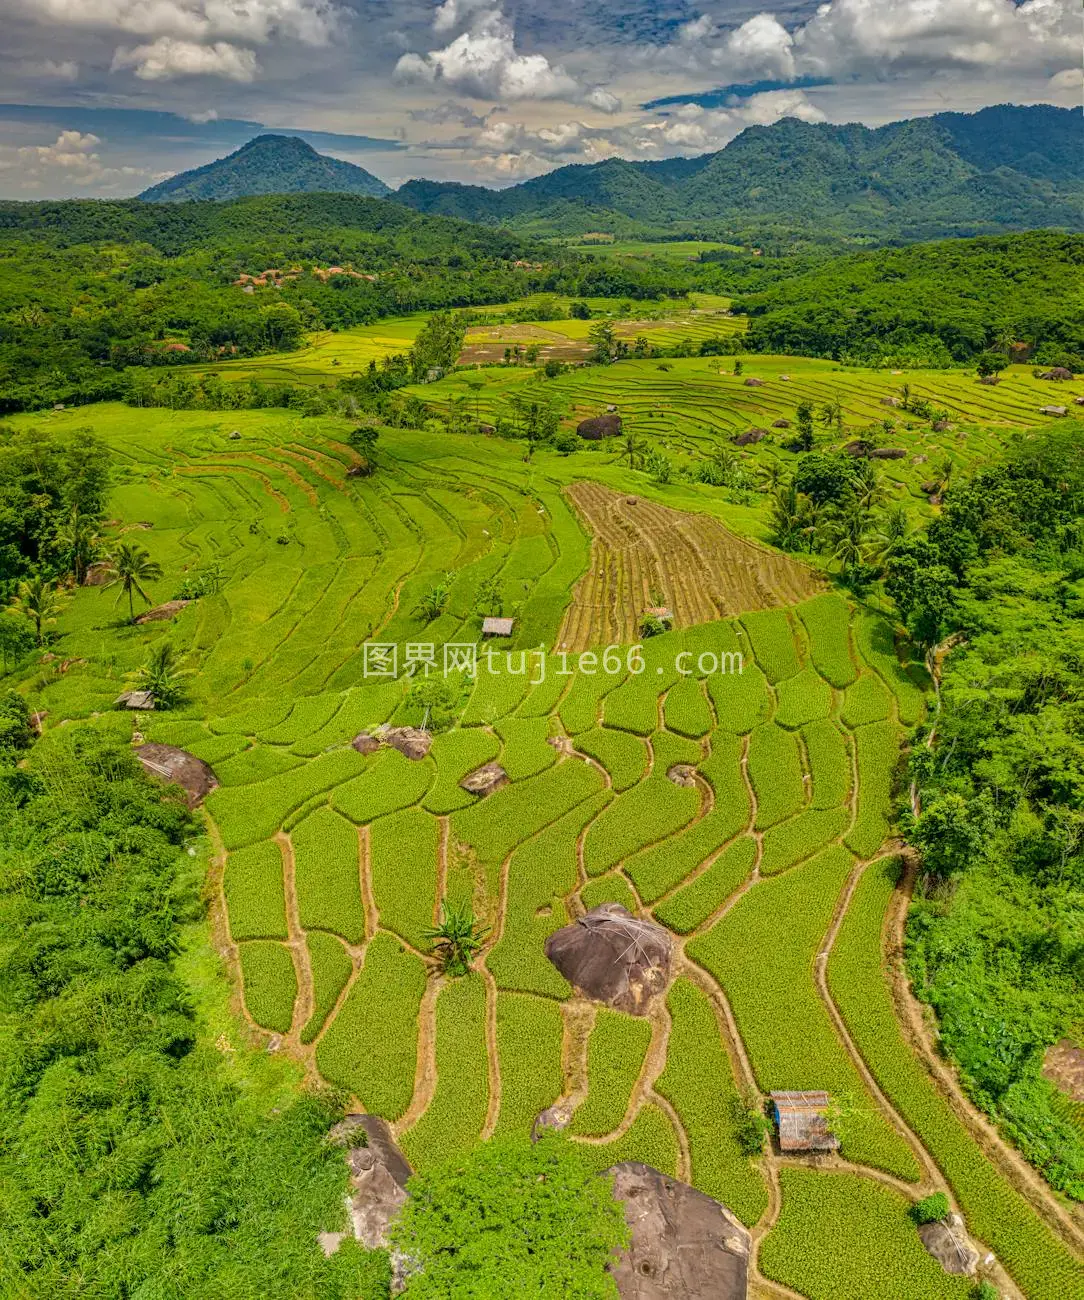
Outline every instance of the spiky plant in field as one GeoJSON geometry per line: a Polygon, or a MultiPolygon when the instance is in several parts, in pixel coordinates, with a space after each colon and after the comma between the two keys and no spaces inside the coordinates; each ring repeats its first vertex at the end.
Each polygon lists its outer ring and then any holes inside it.
{"type": "Polygon", "coordinates": [[[481,925],[469,904],[458,906],[445,903],[442,907],[440,925],[425,931],[424,937],[433,941],[434,952],[444,973],[453,976],[461,976],[466,974],[475,956],[480,950],[489,931],[487,927],[481,925]]]}

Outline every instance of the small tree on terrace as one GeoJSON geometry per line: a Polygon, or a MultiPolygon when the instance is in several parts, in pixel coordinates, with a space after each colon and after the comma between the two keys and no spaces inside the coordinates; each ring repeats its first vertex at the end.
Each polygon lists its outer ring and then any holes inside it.
{"type": "Polygon", "coordinates": [[[1006,369],[1009,363],[1007,356],[992,350],[986,350],[979,354],[976,360],[976,370],[979,376],[985,378],[996,376],[1006,369]]]}
{"type": "Polygon", "coordinates": [[[807,400],[803,400],[798,406],[795,413],[797,432],[794,440],[797,450],[805,453],[813,450],[814,440],[813,404],[807,400]]]}
{"type": "Polygon", "coordinates": [[[591,326],[588,332],[588,341],[592,347],[592,360],[599,363],[608,364],[614,359],[617,351],[617,342],[613,326],[608,320],[602,320],[591,326]]]}
{"type": "Polygon", "coordinates": [[[162,575],[162,568],[145,549],[132,543],[121,542],[116,549],[107,559],[108,571],[111,577],[106,587],[121,586],[115,604],[119,604],[125,594],[129,598],[129,621],[135,623],[134,596],[137,592],[149,606],[152,600],[145,590],[143,584],[160,579],[162,575]]]}
{"type": "Polygon", "coordinates": [[[69,565],[77,585],[81,585],[85,579],[88,568],[102,553],[102,540],[97,528],[97,523],[94,519],[81,515],[77,509],[73,509],[67,521],[59,527],[53,541],[53,550],[69,565]]]}

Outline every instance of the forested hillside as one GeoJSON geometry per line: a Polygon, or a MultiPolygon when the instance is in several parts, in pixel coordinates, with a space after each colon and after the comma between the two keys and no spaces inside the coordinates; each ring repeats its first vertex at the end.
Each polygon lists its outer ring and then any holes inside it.
{"type": "Polygon", "coordinates": [[[591,166],[573,165],[502,191],[424,181],[408,182],[393,197],[419,210],[558,234],[602,229],[622,234],[640,227],[673,237],[674,229],[756,237],[764,241],[796,231],[840,238],[913,240],[1047,225],[1081,230],[1084,220],[1084,131],[1079,113],[1044,105],[1026,107],[1002,105],[970,115],[954,113],[897,122],[875,129],[856,124],[805,123],[789,117],[769,126],[750,126],[722,150],[695,158],[641,164],[613,159],[591,166]]]}
{"type": "Polygon", "coordinates": [[[157,203],[193,200],[227,200],[254,195],[305,192],[341,192],[380,198],[390,193],[389,187],[366,170],[353,164],[319,154],[313,147],[297,137],[269,134],[256,137],[234,153],[202,167],[177,174],[143,192],[139,197],[144,201],[157,203]]]}
{"type": "Polygon", "coordinates": [[[306,330],[347,327],[414,310],[503,302],[541,289],[577,294],[610,294],[638,298],[683,290],[691,275],[652,264],[615,264],[563,253],[510,233],[412,213],[398,205],[357,196],[324,194],[249,198],[227,203],[146,204],[137,200],[0,204],[0,409],[9,411],[119,396],[125,366],[158,366],[295,348],[306,330]]]}
{"type": "Polygon", "coordinates": [[[782,277],[766,289],[738,297],[733,310],[749,317],[748,343],[754,351],[801,354],[876,363],[887,358],[910,359],[916,364],[942,364],[965,360],[992,346],[1007,356],[1019,344],[1019,357],[1084,370],[1084,236],[1037,231],[1017,235],[950,241],[844,256],[790,278],[782,277]]]}

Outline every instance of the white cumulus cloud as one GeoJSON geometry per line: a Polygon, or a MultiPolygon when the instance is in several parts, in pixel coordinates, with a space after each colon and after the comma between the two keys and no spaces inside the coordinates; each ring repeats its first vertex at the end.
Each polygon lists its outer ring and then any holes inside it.
{"type": "Polygon", "coordinates": [[[186,76],[214,76],[241,83],[252,82],[260,68],[254,51],[221,40],[205,45],[164,35],[151,43],[129,48],[120,46],[113,55],[112,70],[132,68],[137,78],[149,81],[164,81],[186,76]]]}
{"type": "MultiPolygon", "coordinates": [[[[400,80],[443,83],[447,86],[478,98],[512,100],[568,98],[578,94],[579,88],[575,81],[541,54],[521,54],[515,47],[514,28],[499,9],[486,9],[475,15],[468,30],[460,34],[445,47],[423,55],[413,52],[403,55],[397,63],[396,73],[400,80]]],[[[445,10],[448,4],[456,5],[457,0],[447,0],[438,13],[445,10]]]]}
{"type": "Polygon", "coordinates": [[[1074,0],[873,0],[828,0],[805,22],[788,28],[771,12],[760,13],[734,29],[724,30],[706,13],[686,24],[666,52],[673,63],[692,68],[714,69],[738,82],[766,78],[789,80],[805,75],[834,79],[877,78],[954,71],[1040,72],[1049,75],[1080,63],[1080,17],[1074,0]]]}

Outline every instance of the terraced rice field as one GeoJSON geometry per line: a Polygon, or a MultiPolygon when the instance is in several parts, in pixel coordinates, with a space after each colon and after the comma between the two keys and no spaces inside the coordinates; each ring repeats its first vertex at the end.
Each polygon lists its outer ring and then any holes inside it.
{"type": "Polygon", "coordinates": [[[559,648],[577,651],[599,644],[631,644],[637,639],[643,611],[658,604],[671,611],[675,627],[685,627],[731,616],[739,612],[793,603],[818,591],[822,584],[821,576],[804,564],[740,538],[714,518],[685,513],[595,484],[585,483],[570,486],[567,494],[592,534],[590,567],[573,593],[558,636],[559,648]]]}
{"type": "Polygon", "coordinates": [[[744,357],[743,374],[735,377],[732,357],[624,361],[609,367],[581,367],[553,380],[540,382],[531,368],[493,367],[475,372],[469,389],[464,371],[415,391],[437,409],[466,394],[483,420],[514,417],[513,397],[548,398],[571,427],[614,406],[623,421],[624,430],[680,465],[711,457],[721,448],[729,448],[752,472],[765,471],[775,464],[789,474],[798,459],[782,445],[792,435],[796,409],[802,401],[812,402],[818,415],[824,404],[840,402],[845,432],[817,424],[818,447],[840,447],[859,429],[889,419],[895,426],[890,432],[878,431],[879,446],[903,450],[903,458],[877,462],[889,493],[902,502],[924,501],[923,485],[946,458],[958,473],[995,457],[1005,431],[1044,422],[1038,410],[1048,404],[1065,405],[1084,393],[1084,382],[1055,384],[1034,378],[1029,367],[1010,367],[996,387],[980,385],[973,374],[957,371],[875,371],[846,369],[831,361],[755,355],[744,357]],[[899,401],[904,387],[949,416],[950,427],[942,433],[889,403],[899,401]],[[766,430],[767,436],[756,445],[735,449],[731,441],[752,427],[766,430]],[[789,420],[791,429],[775,429],[777,420],[789,420]]]}
{"type": "MultiPolygon", "coordinates": [[[[928,1191],[945,1189],[1024,1296],[1043,1300],[1084,1293],[1073,1228],[987,1155],[962,1111],[923,1067],[894,1020],[881,931],[899,895],[884,866],[893,853],[895,774],[904,730],[924,714],[924,681],[876,612],[852,605],[803,568],[724,533],[720,519],[755,536],[759,517],[690,485],[660,489],[603,458],[535,456],[497,440],[387,431],[372,479],[349,479],[345,423],[261,412],[168,414],[107,406],[37,418],[56,427],[94,427],[123,465],[113,504],[166,571],[152,598],[169,599],[184,576],[219,562],[223,586],[165,624],[119,625],[110,593],[81,589],[62,618],[66,659],[37,667],[49,724],[100,713],[96,724],[131,733],[133,719],[108,707],[154,641],[168,637],[195,671],[186,708],[138,718],[144,737],[185,747],[213,764],[222,783],[204,805],[217,854],[211,884],[239,1014],[311,1070],[388,1120],[418,1167],[458,1154],[494,1133],[526,1133],[539,1110],[563,1098],[573,1111],[570,1135],[597,1167],[636,1158],[689,1180],[725,1202],[755,1231],[756,1277],[811,1297],[869,1296],[872,1275],[888,1296],[962,1295],[917,1249],[906,1207],[928,1191]],[[628,656],[626,622],[582,619],[568,638],[599,651],[592,670],[520,651],[560,642],[570,593],[596,563],[590,536],[609,538],[621,489],[642,499],[649,537],[697,538],[701,581],[664,590],[685,623],[628,656]],[[366,675],[365,642],[382,642],[405,661],[407,645],[477,642],[476,591],[494,575],[518,621],[514,651],[463,684],[461,718],[417,761],[385,748],[363,757],[349,741],[375,724],[422,722],[408,682],[366,675]],[[614,898],[671,930],[675,981],[641,1020],[586,1003],[543,956],[545,938],[587,907],[614,898]],[[843,1151],[823,1167],[800,1167],[774,1150],[753,1159],[741,1152],[742,1101],[777,1088],[828,1088],[841,1106],[843,1151]],[[489,930],[475,970],[460,982],[440,975],[425,934],[445,900],[470,903],[489,930]],[[481,800],[458,786],[465,773],[496,758],[511,780],[481,800]],[[747,586],[713,588],[709,576],[746,546],[755,554],[747,586]],[[428,625],[415,610],[419,597],[445,572],[453,573],[446,610],[428,625]],[[670,780],[676,764],[693,768],[692,785],[670,780]],[[824,1250],[825,1269],[810,1272],[809,1252],[824,1250]],[[717,671],[738,655],[742,673],[717,671]]],[[[618,529],[610,552],[625,555],[643,547],[618,529]]]]}

